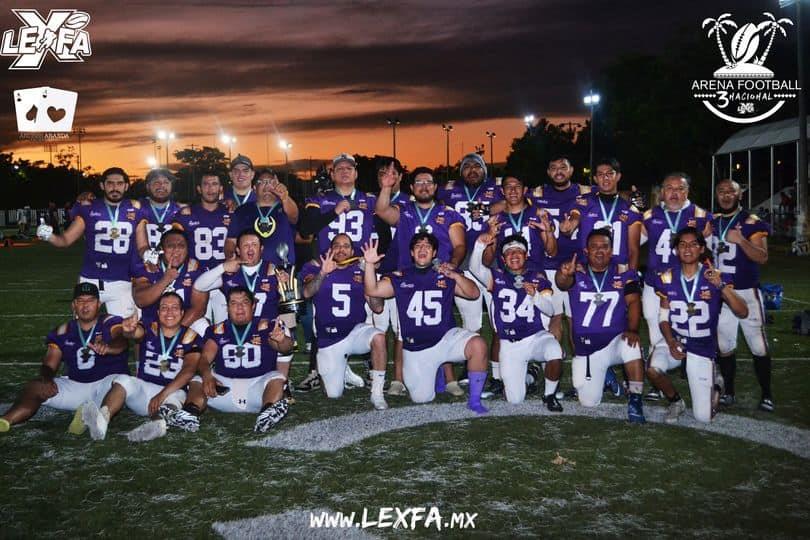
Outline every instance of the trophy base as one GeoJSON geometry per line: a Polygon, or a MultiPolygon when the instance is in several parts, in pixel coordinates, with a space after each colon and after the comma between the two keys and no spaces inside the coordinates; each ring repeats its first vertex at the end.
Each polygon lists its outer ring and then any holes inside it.
{"type": "Polygon", "coordinates": [[[278,305],[278,310],[279,314],[292,314],[299,315],[303,312],[304,308],[305,300],[301,299],[296,300],[281,302],[278,305]]]}

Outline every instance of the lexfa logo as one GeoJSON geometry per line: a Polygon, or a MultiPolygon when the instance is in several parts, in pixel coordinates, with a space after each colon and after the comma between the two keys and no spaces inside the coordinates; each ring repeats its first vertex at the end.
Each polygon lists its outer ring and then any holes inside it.
{"type": "Polygon", "coordinates": [[[48,52],[59,62],[83,62],[84,58],[92,55],[89,33],[83,29],[90,23],[90,16],[84,11],[61,9],[51,10],[46,18],[42,18],[37,10],[29,9],[12,9],[13,14],[24,24],[17,30],[7,30],[3,32],[0,48],[0,56],[17,56],[9,68],[9,70],[39,70],[48,52]]]}

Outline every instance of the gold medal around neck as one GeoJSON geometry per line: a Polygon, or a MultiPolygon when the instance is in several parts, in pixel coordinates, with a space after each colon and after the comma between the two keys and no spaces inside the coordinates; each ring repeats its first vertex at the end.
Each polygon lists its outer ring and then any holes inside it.
{"type": "Polygon", "coordinates": [[[110,237],[113,239],[115,239],[119,238],[120,234],[120,233],[119,229],[114,227],[115,228],[111,228],[110,233],[110,237]]]}
{"type": "Polygon", "coordinates": [[[254,223],[254,230],[263,238],[267,238],[271,236],[275,231],[276,227],[276,221],[273,217],[261,218],[257,217],[254,223]]]}

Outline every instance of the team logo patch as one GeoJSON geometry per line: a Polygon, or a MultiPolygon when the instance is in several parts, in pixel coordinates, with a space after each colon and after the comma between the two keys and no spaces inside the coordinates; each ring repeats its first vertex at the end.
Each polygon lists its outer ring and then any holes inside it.
{"type": "Polygon", "coordinates": [[[189,276],[189,278],[184,279],[182,283],[183,287],[188,287],[192,286],[192,280],[189,276]]]}
{"type": "Polygon", "coordinates": [[[694,218],[687,221],[687,226],[692,227],[696,227],[696,218],[695,220],[694,218]]]}
{"type": "Polygon", "coordinates": [[[180,346],[179,346],[175,349],[174,356],[179,359],[183,359],[185,353],[184,349],[180,346]]]}
{"type": "Polygon", "coordinates": [[[258,335],[254,335],[251,339],[251,343],[255,345],[260,346],[261,344],[261,337],[258,335]]]}
{"type": "Polygon", "coordinates": [[[358,204],[359,209],[364,210],[365,210],[369,207],[368,206],[366,201],[360,201],[358,204]]]}
{"type": "Polygon", "coordinates": [[[442,225],[445,223],[445,219],[443,215],[438,215],[435,219],[436,223],[440,225],[442,225]]]}
{"type": "Polygon", "coordinates": [[[223,216],[223,225],[225,226],[229,226],[231,221],[231,218],[229,214],[227,214],[223,216]]]}
{"type": "Polygon", "coordinates": [[[622,213],[619,217],[620,221],[625,222],[629,219],[629,216],[627,214],[622,213]]]}
{"type": "Polygon", "coordinates": [[[671,270],[667,270],[659,274],[660,275],[660,279],[663,284],[671,284],[672,282],[672,275],[671,270]]]}
{"type": "Polygon", "coordinates": [[[446,280],[442,279],[438,279],[440,280],[437,280],[437,286],[441,288],[447,288],[447,285],[446,280]]]}
{"type": "Polygon", "coordinates": [[[126,213],[126,219],[129,220],[135,220],[136,216],[136,213],[134,209],[128,209],[126,213]]]}
{"type": "Polygon", "coordinates": [[[264,282],[260,285],[260,289],[265,292],[269,292],[271,290],[271,286],[269,282],[264,282]]]}
{"type": "Polygon", "coordinates": [[[358,283],[362,283],[363,281],[363,276],[358,274],[355,274],[353,277],[353,281],[358,283]]]}
{"type": "Polygon", "coordinates": [[[613,288],[617,289],[621,289],[623,288],[623,284],[621,280],[620,280],[613,281],[613,285],[612,283],[613,288]]]}
{"type": "Polygon", "coordinates": [[[710,290],[702,290],[700,293],[700,298],[703,300],[711,300],[712,296],[712,294],[710,290]]]}

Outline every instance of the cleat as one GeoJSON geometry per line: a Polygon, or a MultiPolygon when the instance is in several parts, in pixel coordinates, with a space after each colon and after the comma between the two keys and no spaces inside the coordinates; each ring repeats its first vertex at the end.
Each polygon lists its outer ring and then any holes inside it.
{"type": "Polygon", "coordinates": [[[165,436],[167,432],[167,422],[162,418],[146,422],[131,431],[127,434],[127,439],[131,442],[144,442],[156,439],[165,436]]]}
{"type": "Polygon", "coordinates": [[[288,382],[285,382],[284,387],[283,394],[283,398],[287,401],[288,405],[293,405],[296,401],[292,393],[291,388],[288,382]]]}
{"type": "Polygon", "coordinates": [[[69,434],[78,435],[82,435],[86,431],[87,427],[82,420],[82,415],[83,405],[80,405],[76,410],[67,430],[69,434]]]}
{"type": "Polygon", "coordinates": [[[445,391],[450,394],[456,397],[460,397],[465,395],[464,389],[462,389],[457,381],[452,381],[446,384],[445,391]]]}
{"type": "Polygon", "coordinates": [[[92,440],[103,440],[106,436],[109,420],[102,410],[92,401],[88,401],[82,405],[82,420],[89,430],[92,440]]]}
{"type": "Polygon", "coordinates": [[[770,398],[762,398],[758,406],[759,410],[767,412],[773,412],[775,408],[773,400],[770,398]]]}
{"type": "Polygon", "coordinates": [[[170,425],[170,420],[177,414],[178,410],[174,407],[166,404],[163,404],[159,407],[157,417],[163,420],[168,425],[170,425]]]}
{"type": "Polygon", "coordinates": [[[282,399],[264,408],[257,417],[253,432],[260,433],[264,433],[268,431],[276,425],[287,415],[289,406],[286,399],[282,399]]]}
{"type": "Polygon", "coordinates": [[[578,400],[578,393],[576,388],[570,388],[569,390],[565,391],[558,390],[555,395],[558,400],[578,400]]]}
{"type": "Polygon", "coordinates": [[[541,380],[540,373],[540,367],[535,363],[530,363],[527,368],[526,381],[526,395],[531,395],[536,394],[539,390],[539,381],[541,380]]]}
{"type": "Polygon", "coordinates": [[[481,415],[489,413],[489,409],[488,409],[479,402],[480,403],[472,404],[468,403],[468,408],[477,414],[481,415]]]}
{"type": "Polygon", "coordinates": [[[664,418],[664,422],[668,424],[672,424],[677,423],[679,418],[684,411],[686,407],[683,399],[678,399],[680,400],[670,403],[668,407],[664,418]]]}
{"type": "Polygon", "coordinates": [[[320,389],[322,384],[320,376],[316,370],[311,370],[307,375],[299,384],[295,387],[296,391],[304,392],[308,392],[314,390],[320,389]]]}
{"type": "Polygon", "coordinates": [[[376,410],[384,410],[388,409],[388,405],[383,395],[377,395],[371,394],[371,402],[376,410]]]}
{"type": "Polygon", "coordinates": [[[609,391],[613,393],[615,397],[621,397],[624,393],[624,387],[618,380],[612,368],[608,368],[606,372],[604,390],[609,391]]]}
{"type": "Polygon", "coordinates": [[[656,401],[660,400],[664,398],[663,393],[657,389],[653,387],[648,393],[644,395],[644,399],[648,401],[656,401]]]}
{"type": "Polygon", "coordinates": [[[391,396],[403,396],[407,394],[407,390],[404,384],[400,381],[394,380],[390,384],[387,394],[391,396]]]}
{"type": "Polygon", "coordinates": [[[630,423],[644,424],[646,420],[643,413],[643,402],[641,394],[630,394],[628,402],[628,419],[630,423]]]}
{"type": "Polygon", "coordinates": [[[351,369],[349,365],[347,365],[345,370],[344,377],[344,384],[346,388],[356,387],[361,388],[365,386],[363,378],[354,373],[351,369]]]}
{"type": "Polygon", "coordinates": [[[723,394],[719,399],[719,405],[725,407],[729,407],[735,404],[736,400],[734,395],[730,394],[723,394]]]}
{"type": "Polygon", "coordinates": [[[562,412],[563,408],[561,404],[554,393],[544,396],[544,401],[548,410],[552,412],[562,412]]]}
{"type": "Polygon", "coordinates": [[[182,409],[177,411],[168,419],[166,421],[168,427],[174,427],[189,432],[198,432],[200,425],[199,417],[185,410],[182,409]]]}
{"type": "Polygon", "coordinates": [[[11,427],[11,425],[6,419],[0,418],[0,433],[10,431],[11,427]]]}
{"type": "Polygon", "coordinates": [[[491,379],[487,387],[481,394],[481,399],[492,399],[503,395],[504,391],[503,381],[499,379],[491,379]]]}

